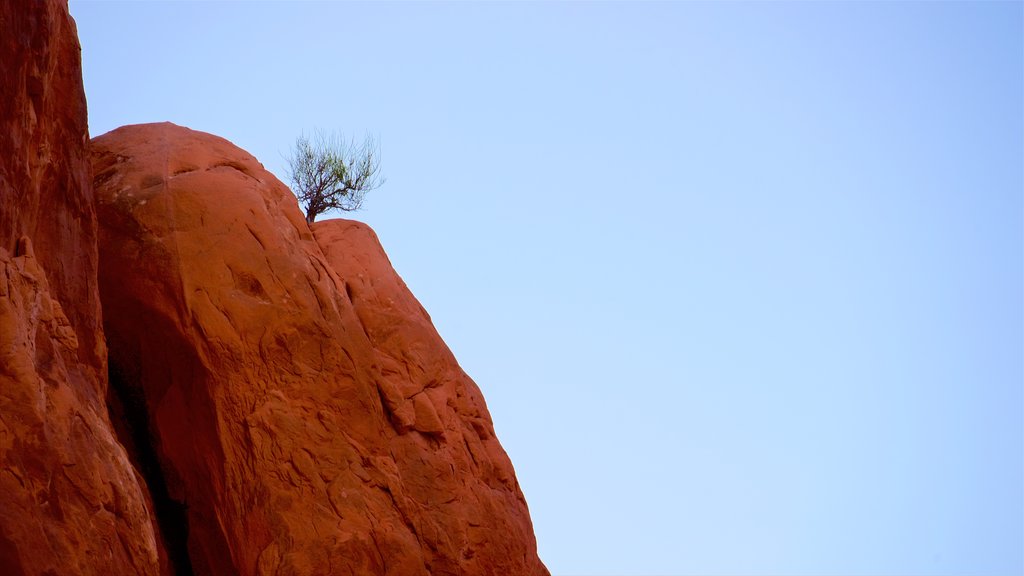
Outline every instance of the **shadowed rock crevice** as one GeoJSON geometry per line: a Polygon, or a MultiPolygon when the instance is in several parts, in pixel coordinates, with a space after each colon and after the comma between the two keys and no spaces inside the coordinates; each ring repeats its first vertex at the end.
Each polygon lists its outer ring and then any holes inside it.
{"type": "Polygon", "coordinates": [[[120,442],[126,447],[133,464],[147,485],[152,499],[153,511],[162,538],[163,550],[170,573],[176,576],[193,576],[194,572],[188,552],[188,530],[187,505],[171,497],[162,471],[149,420],[145,397],[138,379],[138,369],[125,367],[115,362],[110,362],[109,369],[108,407],[120,442]]]}
{"type": "Polygon", "coordinates": [[[5,570],[4,574],[11,576],[24,576],[25,572],[21,562],[16,544],[7,538],[3,532],[2,527],[0,527],[0,566],[5,570]]]}
{"type": "Polygon", "coordinates": [[[209,441],[216,437],[215,420],[211,413],[212,397],[203,384],[208,374],[196,350],[186,343],[180,327],[159,316],[146,300],[126,297],[117,290],[118,283],[105,275],[100,283],[104,306],[104,322],[109,354],[109,387],[107,401],[119,438],[149,490],[163,573],[178,576],[230,576],[238,573],[231,563],[231,554],[218,523],[202,513],[218,495],[210,478],[210,466],[215,466],[224,458],[209,441]],[[190,451],[198,445],[209,460],[193,459],[190,451]]]}

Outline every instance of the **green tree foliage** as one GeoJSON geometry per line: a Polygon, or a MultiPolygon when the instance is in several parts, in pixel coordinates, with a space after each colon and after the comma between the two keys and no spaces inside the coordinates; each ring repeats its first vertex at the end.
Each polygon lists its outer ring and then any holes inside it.
{"type": "Polygon", "coordinates": [[[333,133],[329,135],[317,132],[312,139],[302,136],[297,139],[295,146],[287,160],[289,166],[288,170],[292,188],[305,212],[307,222],[312,224],[317,216],[331,209],[350,211],[359,209],[362,205],[365,193],[378,187],[383,183],[380,173],[379,146],[373,138],[368,136],[360,146],[333,133]]]}

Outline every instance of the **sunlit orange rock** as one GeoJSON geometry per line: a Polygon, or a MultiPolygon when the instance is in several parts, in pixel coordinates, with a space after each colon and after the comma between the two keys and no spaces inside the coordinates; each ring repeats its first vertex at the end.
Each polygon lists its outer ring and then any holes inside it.
{"type": "Polygon", "coordinates": [[[7,0],[0,2],[0,573],[5,576],[159,574],[157,538],[144,491],[108,419],[106,354],[101,326],[97,274],[96,221],[88,151],[87,117],[82,83],[79,44],[65,1],[7,0]]]}
{"type": "MultiPolygon", "coordinates": [[[[461,370],[423,310],[390,265],[373,232],[360,223],[338,220],[307,225],[292,193],[251,156],[221,138],[165,123],[124,127],[93,140],[92,151],[100,226],[100,284],[114,385],[145,408],[151,446],[164,489],[153,489],[154,497],[183,524],[169,539],[187,537],[187,557],[196,575],[343,575],[547,575],[538,557],[527,507],[509,460],[498,442],[479,389],[461,370]]],[[[169,541],[172,556],[185,554],[169,541]]]]}

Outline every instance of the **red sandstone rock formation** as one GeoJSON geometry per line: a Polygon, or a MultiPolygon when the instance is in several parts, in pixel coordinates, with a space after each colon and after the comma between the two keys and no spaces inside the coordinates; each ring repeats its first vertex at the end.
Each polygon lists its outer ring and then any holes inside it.
{"type": "Polygon", "coordinates": [[[0,1],[0,575],[310,574],[547,574],[538,558],[526,506],[476,386],[459,367],[389,263],[371,230],[346,220],[322,222],[311,233],[289,192],[250,157],[224,140],[169,125],[125,128],[98,140],[94,155],[102,198],[104,260],[100,261],[113,370],[110,389],[98,291],[96,202],[91,183],[78,42],[64,1],[0,1]]]}
{"type": "Polygon", "coordinates": [[[129,126],[94,139],[92,149],[100,224],[100,281],[113,384],[130,406],[144,407],[145,417],[131,421],[138,456],[165,521],[168,549],[180,567],[187,561],[199,575],[543,575],[526,506],[509,461],[498,442],[479,390],[458,366],[421,307],[392,268],[372,231],[357,223],[339,220],[316,223],[311,234],[292,194],[251,156],[220,138],[168,124],[129,126]],[[187,554],[173,540],[187,536],[187,554]]]}
{"type": "Polygon", "coordinates": [[[5,0],[0,3],[0,574],[7,576],[31,575],[158,574],[157,544],[143,489],[110,425],[105,401],[107,378],[97,282],[96,221],[87,146],[88,139],[78,40],[65,1],[5,0]]]}

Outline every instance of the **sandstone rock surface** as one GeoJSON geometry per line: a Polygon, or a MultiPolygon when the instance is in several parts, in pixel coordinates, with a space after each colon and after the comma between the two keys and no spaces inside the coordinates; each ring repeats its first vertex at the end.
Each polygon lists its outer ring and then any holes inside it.
{"type": "Polygon", "coordinates": [[[145,493],[111,427],[106,406],[107,377],[97,280],[96,222],[87,147],[87,121],[78,40],[65,1],[7,0],[0,2],[0,574],[7,576],[34,575],[159,574],[158,548],[145,493]]]}
{"type": "MultiPolygon", "coordinates": [[[[395,272],[372,231],[359,223],[339,220],[316,223],[311,232],[290,192],[252,157],[222,138],[165,123],[124,127],[93,140],[92,153],[100,226],[100,282],[112,377],[123,398],[135,398],[147,418],[133,423],[136,438],[152,447],[156,471],[166,489],[154,489],[154,499],[179,512],[191,570],[200,575],[542,575],[527,507],[509,460],[498,442],[479,389],[461,370],[424,311],[395,272]]],[[[169,552],[182,563],[173,541],[169,552]]]]}

